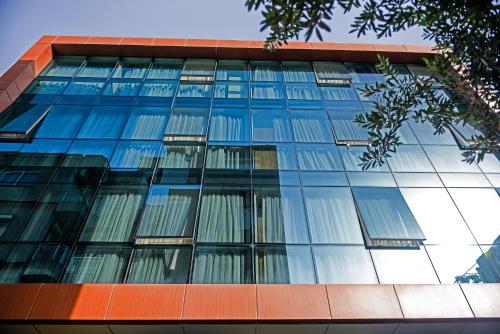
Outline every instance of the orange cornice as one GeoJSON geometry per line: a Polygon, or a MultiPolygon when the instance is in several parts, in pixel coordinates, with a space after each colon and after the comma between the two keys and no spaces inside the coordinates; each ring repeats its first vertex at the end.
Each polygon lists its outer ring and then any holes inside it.
{"type": "Polygon", "coordinates": [[[403,45],[389,44],[318,43],[290,42],[273,53],[263,49],[263,41],[236,40],[192,39],[146,38],[75,36],[46,36],[42,37],[10,68],[0,77],[0,112],[2,112],[15,101],[31,82],[50,62],[55,55],[118,56],[199,58],[234,59],[285,60],[321,60],[367,62],[376,62],[378,54],[383,54],[396,63],[420,63],[423,57],[430,57],[436,53],[431,46],[403,45]]]}

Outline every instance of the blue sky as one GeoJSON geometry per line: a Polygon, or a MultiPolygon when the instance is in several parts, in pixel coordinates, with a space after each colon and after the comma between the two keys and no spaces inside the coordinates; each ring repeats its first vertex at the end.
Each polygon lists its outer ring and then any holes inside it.
{"type": "MultiPolygon", "coordinates": [[[[265,39],[265,33],[259,33],[260,12],[247,12],[243,0],[0,0],[0,44],[2,48],[0,54],[0,74],[13,64],[41,35],[81,35],[143,37],[199,38],[236,39],[265,39]]],[[[338,13],[332,26],[332,33],[323,36],[325,41],[346,42],[377,42],[376,36],[370,35],[357,40],[355,35],[347,33],[353,16],[338,13]]],[[[429,44],[422,40],[420,30],[412,29],[387,39],[377,40],[381,43],[414,44],[429,44]]]]}

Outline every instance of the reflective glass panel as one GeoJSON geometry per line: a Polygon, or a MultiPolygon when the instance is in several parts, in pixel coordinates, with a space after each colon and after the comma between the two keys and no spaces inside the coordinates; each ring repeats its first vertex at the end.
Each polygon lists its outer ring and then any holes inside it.
{"type": "Polygon", "coordinates": [[[256,250],[255,260],[256,276],[256,284],[314,284],[315,280],[313,263],[310,248],[306,246],[288,246],[284,247],[258,247],[256,250]]]}
{"type": "Polygon", "coordinates": [[[343,170],[341,159],[337,147],[334,145],[316,145],[303,144],[299,145],[296,145],[299,165],[300,169],[305,171],[312,170],[310,171],[321,170],[328,171],[343,170]]]}
{"type": "Polygon", "coordinates": [[[246,247],[197,247],[195,253],[195,258],[192,276],[192,283],[207,284],[239,284],[252,283],[252,260],[251,249],[246,247]]]}

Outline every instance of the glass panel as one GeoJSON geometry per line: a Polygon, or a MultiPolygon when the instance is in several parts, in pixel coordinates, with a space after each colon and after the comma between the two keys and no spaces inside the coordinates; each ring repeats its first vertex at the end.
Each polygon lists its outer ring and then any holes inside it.
{"type": "Polygon", "coordinates": [[[287,110],[252,110],[253,122],[253,141],[284,142],[292,141],[292,138],[287,110]]]}
{"type": "Polygon", "coordinates": [[[250,170],[250,147],[222,146],[209,146],[207,154],[206,168],[217,169],[237,169],[250,170]]]}
{"type": "Polygon", "coordinates": [[[442,284],[463,283],[477,283],[488,282],[488,276],[483,274],[484,270],[478,263],[483,255],[481,249],[477,246],[454,246],[426,246],[427,251],[434,267],[442,284]]]}
{"type": "Polygon", "coordinates": [[[303,62],[284,61],[282,64],[284,79],[287,82],[315,82],[315,77],[313,68],[309,62],[303,62]]]}
{"type": "Polygon", "coordinates": [[[313,251],[318,279],[318,283],[323,284],[359,284],[378,283],[377,277],[368,251],[363,246],[350,246],[338,245],[336,246],[317,246],[313,247],[313,251]]]}
{"type": "Polygon", "coordinates": [[[316,188],[308,187],[303,189],[304,196],[312,243],[343,243],[362,244],[363,240],[354,204],[350,190],[346,187],[333,188],[327,187],[318,187],[316,188]]]}
{"type": "Polygon", "coordinates": [[[479,266],[478,272],[481,272],[486,281],[492,283],[500,283],[500,245],[494,245],[492,246],[480,246],[483,250],[484,254],[478,258],[477,262],[479,266]]]}
{"type": "Polygon", "coordinates": [[[79,246],[76,250],[67,267],[66,272],[63,278],[63,282],[68,283],[121,283],[123,279],[130,254],[130,248],[116,248],[97,246],[79,246]]]}
{"type": "Polygon", "coordinates": [[[177,97],[194,98],[210,98],[212,94],[212,86],[214,85],[208,84],[195,84],[181,83],[179,86],[177,93],[177,97]]]}
{"type": "Polygon", "coordinates": [[[148,237],[152,236],[157,237],[171,237],[175,236],[182,237],[188,237],[192,235],[198,200],[199,189],[195,188],[179,187],[152,185],[147,199],[137,235],[148,237]]]}
{"type": "Polygon", "coordinates": [[[440,177],[445,187],[489,187],[491,186],[488,180],[484,174],[474,173],[439,173],[439,177],[440,177]]]}
{"type": "Polygon", "coordinates": [[[76,77],[81,77],[106,78],[109,77],[115,67],[116,61],[117,63],[117,58],[111,57],[89,57],[77,74],[76,77]]]}
{"type": "Polygon", "coordinates": [[[56,167],[61,159],[67,151],[71,142],[70,140],[59,140],[35,139],[30,143],[24,145],[20,152],[20,153],[12,164],[14,166],[25,166],[48,167],[56,167]]]}
{"type": "Polygon", "coordinates": [[[403,196],[419,225],[427,238],[424,244],[474,244],[475,242],[468,228],[448,193],[444,188],[429,188],[425,189],[421,188],[407,188],[400,190],[403,196]]]}
{"type": "Polygon", "coordinates": [[[134,251],[127,280],[127,283],[146,284],[183,284],[187,283],[190,264],[191,252],[191,248],[177,248],[171,247],[165,248],[154,247],[156,248],[141,248],[134,251]]]}
{"type": "Polygon", "coordinates": [[[58,77],[72,77],[76,73],[83,62],[85,57],[73,56],[64,56],[62,57],[55,57],[51,63],[47,68],[47,69],[42,72],[41,76],[58,77]]]}
{"type": "Polygon", "coordinates": [[[346,68],[342,63],[336,62],[314,62],[313,64],[316,75],[318,79],[352,79],[346,68]]]}
{"type": "Polygon", "coordinates": [[[500,173],[500,153],[496,153],[496,154],[491,153],[485,155],[483,160],[478,164],[481,169],[484,173],[500,173]]]}
{"type": "Polygon", "coordinates": [[[150,97],[173,97],[175,94],[177,83],[175,82],[152,82],[148,81],[143,84],[139,96],[150,97]]]}
{"type": "Polygon", "coordinates": [[[172,113],[169,119],[166,131],[165,132],[166,134],[179,135],[206,135],[207,129],[208,114],[208,110],[202,109],[173,109],[172,113]]]}
{"type": "Polygon", "coordinates": [[[451,145],[456,145],[456,142],[453,136],[449,131],[446,131],[442,134],[436,134],[435,132],[436,130],[430,122],[420,123],[410,120],[408,123],[421,144],[451,145]]]}
{"type": "Polygon", "coordinates": [[[444,187],[437,173],[392,173],[399,187],[444,187]]]}
{"type": "Polygon", "coordinates": [[[350,87],[320,87],[321,94],[324,100],[333,101],[341,101],[358,100],[358,96],[354,88],[350,87]]]}
{"type": "Polygon", "coordinates": [[[249,96],[249,89],[247,83],[231,82],[217,82],[215,89],[214,98],[231,99],[247,99],[249,96]]]}
{"type": "Polygon", "coordinates": [[[217,69],[216,80],[242,81],[248,81],[248,66],[246,61],[240,60],[219,60],[217,65],[217,69]]]}
{"type": "Polygon", "coordinates": [[[364,128],[360,125],[354,122],[356,115],[364,113],[361,111],[354,111],[350,112],[342,111],[329,111],[330,119],[332,123],[335,136],[337,142],[352,141],[361,141],[365,142],[369,140],[368,130],[364,128]]]}
{"type": "Polygon", "coordinates": [[[420,146],[416,145],[401,145],[396,148],[396,152],[390,154],[391,156],[387,158],[388,163],[391,168],[393,172],[434,172],[434,169],[426,155],[420,146]]]}
{"type": "Polygon", "coordinates": [[[378,73],[374,66],[372,64],[352,63],[347,63],[346,65],[348,70],[352,77],[353,83],[372,83],[381,82],[384,80],[382,75],[378,73]]]}
{"type": "Polygon", "coordinates": [[[30,261],[27,265],[20,279],[21,282],[26,282],[53,283],[57,282],[70,252],[70,248],[68,246],[57,244],[41,244],[37,248],[30,261]]]}
{"type": "Polygon", "coordinates": [[[184,67],[182,71],[182,76],[187,76],[191,78],[194,77],[212,77],[212,81],[214,73],[216,61],[212,59],[187,59],[184,63],[184,67]]]}
{"type": "Polygon", "coordinates": [[[179,59],[171,59],[155,58],[151,67],[146,77],[148,79],[163,79],[174,80],[179,78],[180,74],[183,64],[183,60],[179,59]]]}
{"type": "Polygon", "coordinates": [[[406,249],[402,250],[392,249],[372,249],[371,252],[374,264],[381,284],[438,284],[439,282],[435,272],[425,250],[423,249],[406,249]]]}
{"type": "Polygon", "coordinates": [[[140,84],[139,83],[129,82],[109,82],[105,87],[102,93],[102,95],[111,96],[136,96],[138,92],[140,84]]]}
{"type": "Polygon", "coordinates": [[[31,84],[26,90],[26,94],[38,94],[57,95],[62,93],[68,82],[66,81],[44,80],[37,80],[31,84]]]}
{"type": "Polygon", "coordinates": [[[349,186],[349,185],[345,172],[301,172],[302,184],[305,186],[349,186]]]}
{"type": "Polygon", "coordinates": [[[253,169],[258,170],[297,170],[297,164],[295,156],[295,150],[293,144],[280,144],[278,145],[261,145],[253,147],[253,169]]]}
{"type": "Polygon", "coordinates": [[[204,150],[205,152],[204,146],[192,145],[179,145],[175,144],[167,145],[163,144],[160,155],[160,159],[158,164],[158,168],[178,169],[191,168],[201,168],[203,164],[204,150]]]}
{"type": "Polygon", "coordinates": [[[301,195],[300,188],[285,187],[277,188],[259,188],[255,187],[253,194],[253,215],[255,230],[255,242],[260,243],[309,243],[308,233],[306,224],[303,201],[301,195]]]}
{"type": "Polygon", "coordinates": [[[154,140],[162,139],[164,131],[169,115],[169,108],[143,107],[136,107],[138,108],[133,108],[132,113],[126,125],[123,133],[121,137],[123,139],[140,139],[145,140],[149,139],[154,140]]]}
{"type": "Polygon", "coordinates": [[[392,174],[393,173],[381,172],[373,172],[365,171],[363,172],[346,172],[349,183],[351,187],[355,187],[359,186],[364,187],[395,187],[397,186],[392,174]]]}
{"type": "Polygon", "coordinates": [[[148,68],[150,64],[150,58],[123,58],[116,68],[113,74],[112,78],[118,78],[129,79],[131,78],[140,79],[144,77],[148,68]]]}
{"type": "Polygon", "coordinates": [[[439,172],[472,172],[470,173],[481,172],[475,163],[470,164],[464,161],[464,157],[462,156],[462,152],[458,147],[454,146],[424,146],[424,149],[435,168],[439,172]]]}
{"type": "Polygon", "coordinates": [[[222,242],[241,243],[250,242],[251,238],[250,215],[250,191],[246,188],[215,188],[205,187],[202,198],[197,236],[197,242],[222,242]]]}
{"type": "Polygon", "coordinates": [[[9,139],[24,138],[28,136],[44,118],[47,114],[49,110],[49,106],[45,105],[35,105],[19,106],[15,105],[15,106],[7,110],[0,121],[0,138],[5,139],[9,139]]]}
{"type": "Polygon", "coordinates": [[[100,140],[96,141],[92,140],[74,140],[67,154],[62,163],[62,167],[108,167],[111,159],[112,154],[116,145],[116,141],[104,141],[100,140]]]}
{"type": "Polygon", "coordinates": [[[288,246],[284,247],[257,247],[255,256],[256,278],[257,284],[314,284],[315,280],[313,263],[309,247],[305,246],[288,246]]]}
{"type": "Polygon", "coordinates": [[[476,239],[481,244],[500,244],[500,219],[498,219],[498,208],[500,208],[500,198],[494,189],[476,189],[468,188],[464,189],[458,188],[448,188],[450,194],[476,239]]]}
{"type": "MultiPolygon", "coordinates": [[[[339,149],[346,171],[361,171],[363,170],[362,166],[362,162],[360,158],[364,152],[366,152],[367,148],[363,146],[340,146],[339,149]]],[[[371,172],[375,172],[379,171],[381,172],[385,171],[389,171],[387,164],[380,165],[382,166],[377,165],[369,168],[368,170],[371,172]]]]}
{"type": "Polygon", "coordinates": [[[0,244],[0,282],[5,283],[19,283],[22,279],[22,275],[26,262],[28,262],[32,255],[34,251],[36,246],[31,244],[20,244],[14,245],[11,249],[10,245],[4,245],[0,244]]]}
{"type": "Polygon", "coordinates": [[[286,90],[287,98],[293,100],[321,100],[321,96],[319,88],[314,84],[286,84],[286,90]]]}
{"type": "Polygon", "coordinates": [[[422,240],[426,239],[412,214],[401,193],[398,188],[367,188],[357,187],[352,189],[353,194],[361,217],[370,239],[395,240],[393,239],[406,240],[422,240]]]}
{"type": "Polygon", "coordinates": [[[125,109],[122,107],[116,107],[108,106],[106,107],[96,107],[92,110],[82,126],[78,134],[77,138],[100,139],[115,139],[119,137],[126,122],[129,115],[129,110],[125,109]]]}
{"type": "Polygon", "coordinates": [[[111,169],[118,169],[123,168],[130,169],[134,169],[153,168],[155,160],[159,153],[160,143],[142,142],[135,141],[133,142],[120,142],[117,147],[111,161],[111,169]]]}
{"type": "Polygon", "coordinates": [[[192,276],[192,283],[205,284],[241,284],[252,283],[252,257],[250,248],[236,247],[196,247],[194,266],[192,276]]]}
{"type": "Polygon", "coordinates": [[[297,142],[314,142],[329,143],[333,142],[333,136],[326,115],[322,113],[316,113],[308,111],[304,112],[291,112],[291,122],[295,140],[297,142]]]}
{"type": "Polygon", "coordinates": [[[50,111],[39,128],[35,136],[37,138],[74,138],[82,123],[83,119],[87,114],[89,112],[90,108],[82,106],[67,106],[57,105],[52,107],[50,111]]]}
{"type": "Polygon", "coordinates": [[[338,150],[335,145],[309,145],[304,144],[296,146],[298,156],[299,168],[302,170],[319,170],[330,171],[343,170],[342,164],[338,150]]]}
{"type": "Polygon", "coordinates": [[[88,217],[80,238],[83,241],[102,241],[106,242],[117,241],[129,241],[135,221],[139,214],[145,197],[146,189],[143,187],[121,186],[102,186],[98,192],[90,213],[88,217]]]}
{"type": "Polygon", "coordinates": [[[252,99],[285,99],[283,88],[284,86],[271,83],[252,83],[252,99]]]}
{"type": "Polygon", "coordinates": [[[210,123],[209,140],[216,141],[248,141],[250,136],[249,132],[250,128],[249,123],[248,109],[213,109],[212,111],[210,123]]]}
{"type": "Polygon", "coordinates": [[[66,95],[99,95],[105,84],[104,82],[98,82],[78,81],[71,81],[68,85],[63,94],[66,95]]]}
{"type": "Polygon", "coordinates": [[[254,81],[283,81],[282,74],[280,65],[278,62],[264,61],[251,61],[252,79],[254,81]]]}

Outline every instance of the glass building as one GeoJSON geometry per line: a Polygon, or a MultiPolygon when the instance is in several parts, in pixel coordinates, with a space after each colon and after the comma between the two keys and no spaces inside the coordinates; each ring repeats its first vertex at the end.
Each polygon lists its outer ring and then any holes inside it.
{"type": "MultiPolygon", "coordinates": [[[[384,80],[372,62],[309,59],[258,57],[193,56],[151,51],[147,58],[140,52],[101,52],[59,52],[56,39],[53,58],[0,115],[0,283],[229,284],[305,284],[316,286],[323,284],[417,284],[500,283],[500,155],[488,154],[481,163],[465,163],[461,154],[468,146],[467,138],[478,130],[460,125],[438,136],[431,124],[408,122],[399,132],[401,144],[382,166],[363,171],[359,157],[370,143],[369,133],[354,121],[355,116],[371,111],[373,100],[363,97],[359,89],[384,80]]],[[[398,64],[399,74],[412,78],[431,75],[416,61],[398,64]]],[[[436,80],[435,89],[447,94],[436,80]]]]}

